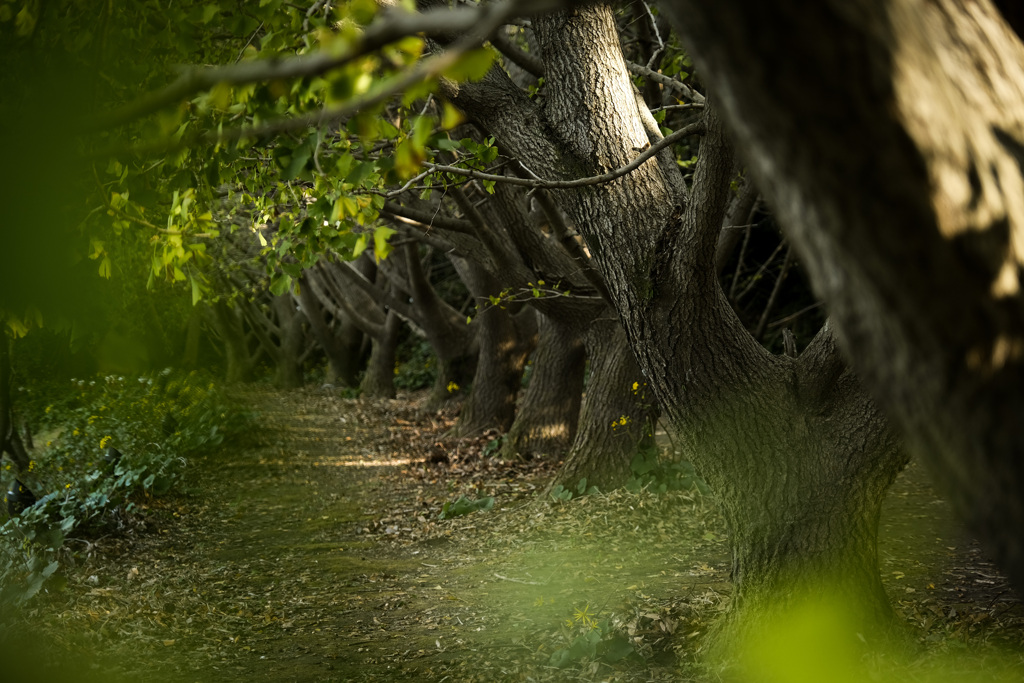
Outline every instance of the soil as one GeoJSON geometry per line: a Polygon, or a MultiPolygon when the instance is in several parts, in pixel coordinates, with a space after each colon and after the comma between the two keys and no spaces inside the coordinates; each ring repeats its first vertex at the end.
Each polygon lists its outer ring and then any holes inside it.
{"type": "MultiPolygon", "coordinates": [[[[67,590],[38,598],[24,615],[22,638],[2,652],[3,680],[201,681],[333,681],[676,680],[713,675],[698,666],[704,635],[725,609],[730,591],[725,530],[712,499],[693,492],[611,492],[554,504],[539,498],[554,470],[551,463],[507,464],[482,455],[492,435],[452,442],[441,436],[451,420],[419,411],[411,400],[376,402],[347,400],[316,391],[284,393],[253,390],[242,397],[260,412],[260,425],[247,440],[190,462],[190,489],[170,498],[143,500],[145,523],[132,534],[87,540],[67,572],[67,590]],[[439,520],[444,505],[464,495],[470,500],[494,496],[494,508],[439,520]]],[[[948,676],[964,667],[982,680],[1019,680],[1024,672],[1019,654],[1024,643],[1024,609],[1008,585],[954,520],[947,504],[935,495],[921,467],[912,464],[901,476],[888,499],[881,526],[880,565],[888,593],[921,649],[907,678],[926,680],[937,665],[948,676]]]]}

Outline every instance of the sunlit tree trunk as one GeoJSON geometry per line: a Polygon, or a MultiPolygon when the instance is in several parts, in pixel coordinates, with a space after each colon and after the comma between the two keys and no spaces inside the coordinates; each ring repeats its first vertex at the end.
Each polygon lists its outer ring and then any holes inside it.
{"type": "Polygon", "coordinates": [[[536,322],[534,310],[515,306],[521,310],[515,315],[503,305],[490,305],[488,296],[500,294],[500,287],[492,276],[474,263],[460,262],[460,275],[480,304],[474,323],[477,327],[478,358],[471,391],[463,403],[462,410],[453,431],[454,436],[477,435],[490,429],[506,432],[512,423],[526,361],[536,342],[536,322]]]}
{"type": "Polygon", "coordinates": [[[653,445],[653,427],[657,419],[658,412],[618,320],[606,316],[594,322],[585,336],[586,353],[589,360],[589,377],[579,419],[578,431],[563,465],[551,484],[574,490],[584,478],[588,487],[593,486],[606,490],[621,486],[630,475],[630,466],[639,449],[653,445]]]}
{"type": "Polygon", "coordinates": [[[544,457],[561,459],[567,453],[576,434],[582,394],[586,356],[582,340],[570,327],[546,315],[538,315],[539,341],[532,359],[529,383],[520,400],[513,425],[505,436],[500,453],[501,457],[510,459],[544,457]]]}

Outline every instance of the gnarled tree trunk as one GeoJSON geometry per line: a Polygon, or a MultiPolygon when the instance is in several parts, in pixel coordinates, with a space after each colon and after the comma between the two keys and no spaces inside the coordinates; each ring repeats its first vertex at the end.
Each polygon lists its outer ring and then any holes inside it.
{"type": "Polygon", "coordinates": [[[557,319],[542,314],[538,316],[539,340],[533,357],[529,383],[520,400],[514,422],[505,436],[499,456],[510,459],[542,457],[561,458],[568,452],[576,434],[582,395],[586,355],[582,340],[571,328],[557,319]]]}
{"type": "Polygon", "coordinates": [[[658,416],[657,406],[647,394],[647,388],[619,322],[608,316],[595,321],[586,334],[585,343],[589,366],[589,379],[579,419],[578,431],[563,465],[551,484],[574,490],[584,478],[588,487],[595,486],[604,491],[621,486],[629,476],[631,463],[639,449],[653,444],[653,428],[658,416]]]}
{"type": "MultiPolygon", "coordinates": [[[[827,331],[799,359],[772,356],[748,334],[730,307],[716,280],[715,253],[734,162],[712,106],[704,114],[705,133],[689,197],[673,159],[654,157],[627,175],[596,186],[559,191],[557,195],[596,259],[644,377],[655,394],[684,453],[713,488],[729,518],[736,585],[735,614],[773,618],[772,606],[790,600],[795,586],[820,578],[848,598],[858,614],[852,629],[866,635],[889,630],[891,609],[879,585],[875,554],[878,503],[905,459],[892,433],[845,369],[827,331]]],[[[613,14],[606,5],[587,5],[534,20],[546,71],[543,99],[532,102],[496,68],[480,82],[455,86],[450,96],[536,174],[550,179],[594,176],[625,165],[661,135],[633,87],[620,50],[613,14]]]]}
{"type": "Polygon", "coordinates": [[[806,267],[817,293],[825,300],[845,351],[945,488],[945,493],[983,538],[1018,588],[1024,588],[1024,460],[1024,432],[1018,426],[1024,410],[1024,295],[1021,285],[1024,246],[1024,47],[988,0],[827,0],[815,3],[677,0],[663,7],[692,50],[704,77],[719,94],[723,110],[761,188],[806,267]]]}
{"type": "Polygon", "coordinates": [[[468,262],[461,264],[460,273],[470,290],[482,303],[474,322],[477,326],[478,359],[470,393],[464,402],[459,418],[452,431],[454,436],[462,437],[476,435],[490,429],[506,432],[512,424],[526,360],[536,343],[536,319],[533,309],[523,309],[514,315],[502,305],[489,305],[487,296],[500,294],[500,288],[492,276],[475,264],[468,262]]]}

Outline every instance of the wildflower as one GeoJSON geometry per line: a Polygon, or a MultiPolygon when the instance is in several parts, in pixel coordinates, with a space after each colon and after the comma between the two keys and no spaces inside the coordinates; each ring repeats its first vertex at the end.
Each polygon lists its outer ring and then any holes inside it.
{"type": "Polygon", "coordinates": [[[92,424],[98,419],[98,416],[94,415],[90,415],[88,418],[87,423],[91,425],[92,424]]]}
{"type": "Polygon", "coordinates": [[[52,409],[52,405],[45,407],[45,414],[49,414],[50,413],[52,409]]]}
{"type": "Polygon", "coordinates": [[[33,471],[33,470],[35,466],[35,462],[34,460],[30,460],[29,462],[28,469],[29,472],[33,471]]]}
{"type": "Polygon", "coordinates": [[[447,390],[449,393],[453,393],[459,390],[460,386],[456,382],[452,381],[447,384],[447,390]]]}
{"type": "Polygon", "coordinates": [[[639,382],[635,381],[632,385],[632,389],[635,394],[639,389],[639,382]]]}
{"type": "Polygon", "coordinates": [[[629,418],[626,416],[621,416],[618,421],[618,424],[624,426],[629,422],[629,418]]]}
{"type": "Polygon", "coordinates": [[[66,489],[70,489],[72,485],[70,484],[72,483],[66,483],[64,488],[66,489]]]}
{"type": "Polygon", "coordinates": [[[48,448],[52,446],[52,440],[48,440],[46,443],[46,447],[48,448]]]}
{"type": "Polygon", "coordinates": [[[80,431],[80,430],[76,428],[73,432],[73,436],[79,436],[81,432],[80,431]]]}
{"type": "Polygon", "coordinates": [[[574,617],[574,621],[585,627],[592,629],[596,626],[596,621],[590,613],[589,610],[589,604],[588,604],[582,608],[575,610],[574,617]]]}
{"type": "Polygon", "coordinates": [[[100,449],[101,449],[105,448],[112,438],[113,437],[109,435],[105,435],[107,436],[102,437],[100,443],[100,449]]]}

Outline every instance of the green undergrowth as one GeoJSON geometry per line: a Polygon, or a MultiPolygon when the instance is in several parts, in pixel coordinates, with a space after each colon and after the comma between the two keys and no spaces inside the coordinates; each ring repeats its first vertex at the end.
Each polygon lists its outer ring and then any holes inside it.
{"type": "Polygon", "coordinates": [[[62,590],[65,581],[60,570],[62,562],[72,561],[78,548],[88,546],[88,537],[129,530],[138,519],[138,502],[169,494],[181,483],[189,458],[252,426],[252,416],[236,408],[207,377],[195,372],[180,375],[168,369],[151,376],[128,377],[113,375],[88,380],[72,379],[62,394],[36,408],[39,415],[37,443],[26,471],[19,472],[8,462],[0,473],[6,492],[16,488],[16,478],[38,497],[35,503],[0,525],[0,607],[6,615],[43,590],[62,590]]]}

